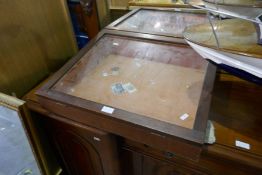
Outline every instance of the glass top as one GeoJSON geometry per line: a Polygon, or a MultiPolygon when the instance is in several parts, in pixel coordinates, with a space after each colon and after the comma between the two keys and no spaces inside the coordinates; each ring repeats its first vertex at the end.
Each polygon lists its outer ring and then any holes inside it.
{"type": "Polygon", "coordinates": [[[167,44],[111,35],[105,35],[52,87],[56,91],[112,107],[173,124],[192,129],[194,125],[196,114],[206,72],[207,62],[198,55],[194,50],[187,46],[181,45],[167,44]]]}
{"type": "Polygon", "coordinates": [[[145,33],[159,33],[171,35],[178,36],[182,37],[182,34],[185,28],[192,25],[200,24],[208,22],[208,20],[205,14],[190,13],[182,12],[167,11],[159,10],[154,10],[142,9],[116,26],[114,27],[117,27],[121,30],[128,30],[140,32],[145,33]]]}
{"type": "Polygon", "coordinates": [[[205,24],[192,26],[187,28],[184,33],[184,38],[194,43],[202,45],[209,48],[218,49],[232,53],[235,53],[240,55],[251,56],[257,58],[262,58],[262,45],[258,44],[259,36],[257,29],[258,26],[255,25],[251,22],[245,20],[239,19],[228,19],[224,20],[211,20],[212,26],[209,22],[205,24]],[[213,30],[212,28],[213,25],[213,30]]]}

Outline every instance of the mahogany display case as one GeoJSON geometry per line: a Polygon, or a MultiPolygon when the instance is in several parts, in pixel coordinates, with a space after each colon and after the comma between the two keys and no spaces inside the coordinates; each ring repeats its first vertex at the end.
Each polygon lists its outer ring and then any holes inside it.
{"type": "MultiPolygon", "coordinates": [[[[261,86],[242,80],[229,74],[217,73],[213,91],[209,117],[213,123],[215,128],[216,143],[212,144],[205,144],[199,160],[195,161],[179,157],[175,154],[164,149],[156,149],[149,145],[133,141],[122,137],[116,136],[118,142],[116,146],[118,150],[121,174],[128,175],[157,175],[184,174],[188,175],[205,174],[212,174],[216,175],[227,174],[233,174],[244,175],[255,174],[260,175],[262,171],[261,129],[261,99],[262,95],[261,86]],[[239,148],[235,144],[236,139],[250,144],[250,149],[239,148]]],[[[68,128],[72,129],[76,135],[87,138],[86,134],[90,136],[90,130],[83,130],[86,126],[62,117],[55,117],[43,108],[35,94],[38,89],[49,80],[47,80],[34,89],[24,97],[30,110],[43,115],[41,118],[46,119],[46,131],[50,132],[50,138],[55,136],[50,128],[50,125],[54,129],[68,132],[68,128]],[[61,125],[66,126],[61,129],[61,125]]],[[[65,169],[73,167],[81,172],[86,170],[85,163],[91,163],[84,161],[83,156],[77,156],[75,149],[69,149],[66,154],[72,154],[76,163],[70,164],[65,169]]],[[[63,137],[67,144],[70,137],[63,137]]],[[[110,160],[110,162],[117,162],[117,158],[110,160]]],[[[106,149],[109,146],[104,145],[106,149]]]]}
{"type": "Polygon", "coordinates": [[[207,17],[206,12],[196,9],[160,9],[162,8],[156,9],[150,9],[140,8],[134,10],[123,16],[106,27],[108,29],[122,31],[126,31],[140,33],[151,34],[179,38],[183,38],[183,32],[186,27],[199,24],[205,23],[209,22],[207,17]]]}
{"type": "Polygon", "coordinates": [[[190,159],[197,160],[201,152],[204,141],[212,88],[215,75],[215,67],[203,59],[192,49],[187,45],[180,43],[178,39],[171,38],[167,41],[165,37],[127,32],[104,30],[92,43],[79,52],[79,54],[70,61],[51,78],[37,93],[41,105],[50,112],[61,117],[117,135],[126,138],[161,149],[172,152],[179,156],[190,159]]]}

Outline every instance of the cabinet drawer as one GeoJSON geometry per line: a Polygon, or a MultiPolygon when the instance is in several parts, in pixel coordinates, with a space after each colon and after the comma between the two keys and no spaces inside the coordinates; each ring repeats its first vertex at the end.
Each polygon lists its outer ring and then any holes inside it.
{"type": "Polygon", "coordinates": [[[140,153],[123,148],[121,151],[121,160],[122,158],[121,164],[123,168],[122,170],[122,174],[129,175],[202,175],[206,174],[206,173],[196,170],[190,167],[186,164],[182,164],[182,165],[177,163],[165,161],[140,153]]]}
{"type": "MultiPolygon", "coordinates": [[[[194,161],[187,159],[183,158],[176,154],[176,152],[172,152],[162,149],[156,149],[148,145],[144,144],[138,143],[134,141],[126,139],[122,139],[122,149],[128,151],[133,152],[134,155],[136,153],[150,157],[160,162],[162,162],[163,166],[171,165],[177,167],[188,169],[188,171],[193,172],[197,174],[207,174],[211,173],[204,167],[201,167],[199,161],[194,161]]],[[[172,168],[168,168],[166,169],[171,169],[172,171],[172,168]]]]}

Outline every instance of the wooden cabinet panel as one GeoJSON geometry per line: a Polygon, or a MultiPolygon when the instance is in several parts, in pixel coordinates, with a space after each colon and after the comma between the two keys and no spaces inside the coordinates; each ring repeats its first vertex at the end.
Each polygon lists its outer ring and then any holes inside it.
{"type": "Polygon", "coordinates": [[[164,161],[153,158],[152,157],[125,149],[124,148],[121,152],[121,158],[126,160],[122,162],[122,174],[133,175],[201,175],[205,173],[203,173],[198,171],[190,168],[186,165],[182,165],[174,163],[164,161]]]}
{"type": "Polygon", "coordinates": [[[261,161],[258,156],[256,157],[250,154],[243,154],[243,152],[231,149],[218,144],[206,146],[204,146],[204,150],[201,155],[198,161],[193,161],[189,160],[179,157],[174,153],[156,149],[144,144],[138,143],[130,140],[124,139],[121,143],[121,160],[124,160],[128,162],[133,162],[125,166],[125,164],[121,165],[124,169],[128,169],[135,175],[142,173],[142,170],[146,169],[144,173],[149,173],[154,170],[154,175],[158,172],[162,174],[169,173],[173,173],[206,174],[212,174],[217,175],[224,174],[229,175],[233,174],[236,175],[257,174],[261,175],[261,169],[258,165],[261,161]],[[144,158],[149,157],[156,161],[151,161],[144,158]],[[139,171],[137,167],[143,167],[139,171]],[[146,157],[140,157],[144,155],[146,157]],[[138,162],[140,162],[138,166],[138,162]],[[157,171],[155,170],[160,169],[157,171]]]}
{"type": "Polygon", "coordinates": [[[154,174],[155,175],[197,175],[201,173],[197,173],[189,169],[187,169],[183,167],[175,166],[171,164],[166,163],[162,161],[156,160],[146,156],[143,156],[143,168],[142,175],[150,175],[154,174]]]}
{"type": "Polygon", "coordinates": [[[76,43],[73,34],[71,23],[68,14],[67,6],[65,0],[41,0],[37,1],[31,0],[26,0],[22,1],[18,0],[12,1],[0,1],[0,14],[1,18],[0,25],[0,36],[1,40],[0,45],[0,90],[7,94],[15,93],[18,98],[22,96],[48,75],[56,70],[77,52],[76,43]]]}
{"type": "Polygon", "coordinates": [[[79,175],[83,174],[92,175],[101,175],[103,174],[102,170],[101,161],[100,161],[98,153],[96,151],[92,146],[88,140],[85,140],[76,134],[70,131],[60,131],[62,132],[54,133],[54,135],[53,135],[56,145],[59,150],[60,154],[66,165],[67,169],[70,174],[79,175]]]}
{"type": "Polygon", "coordinates": [[[71,121],[57,121],[53,119],[46,118],[46,127],[48,127],[49,132],[53,142],[62,161],[64,166],[68,173],[72,175],[119,175],[118,164],[118,157],[116,151],[116,146],[114,142],[115,141],[113,136],[109,134],[90,127],[86,126],[76,123],[68,123],[71,121]]]}

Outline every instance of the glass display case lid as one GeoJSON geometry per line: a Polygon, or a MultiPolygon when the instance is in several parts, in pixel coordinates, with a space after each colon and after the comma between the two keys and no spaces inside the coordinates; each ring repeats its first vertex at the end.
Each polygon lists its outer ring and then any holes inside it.
{"type": "Polygon", "coordinates": [[[54,91],[87,101],[109,106],[113,109],[119,109],[135,115],[138,121],[141,116],[189,129],[193,129],[195,125],[199,106],[201,102],[201,97],[203,93],[205,79],[207,72],[208,63],[203,59],[192,49],[188,45],[161,42],[122,36],[105,34],[107,35],[103,35],[72,67],[50,88],[54,91]]]}
{"type": "Polygon", "coordinates": [[[130,2],[129,0],[129,5],[132,6],[148,6],[165,7],[182,6],[186,4],[181,0],[131,0],[130,2]]]}
{"type": "Polygon", "coordinates": [[[136,32],[143,33],[163,35],[182,38],[183,36],[182,34],[185,28],[189,26],[200,24],[208,22],[208,18],[206,17],[206,13],[201,10],[193,9],[178,9],[174,10],[152,9],[138,9],[132,11],[123,17],[106,27],[109,29],[119,30],[136,32]]]}

